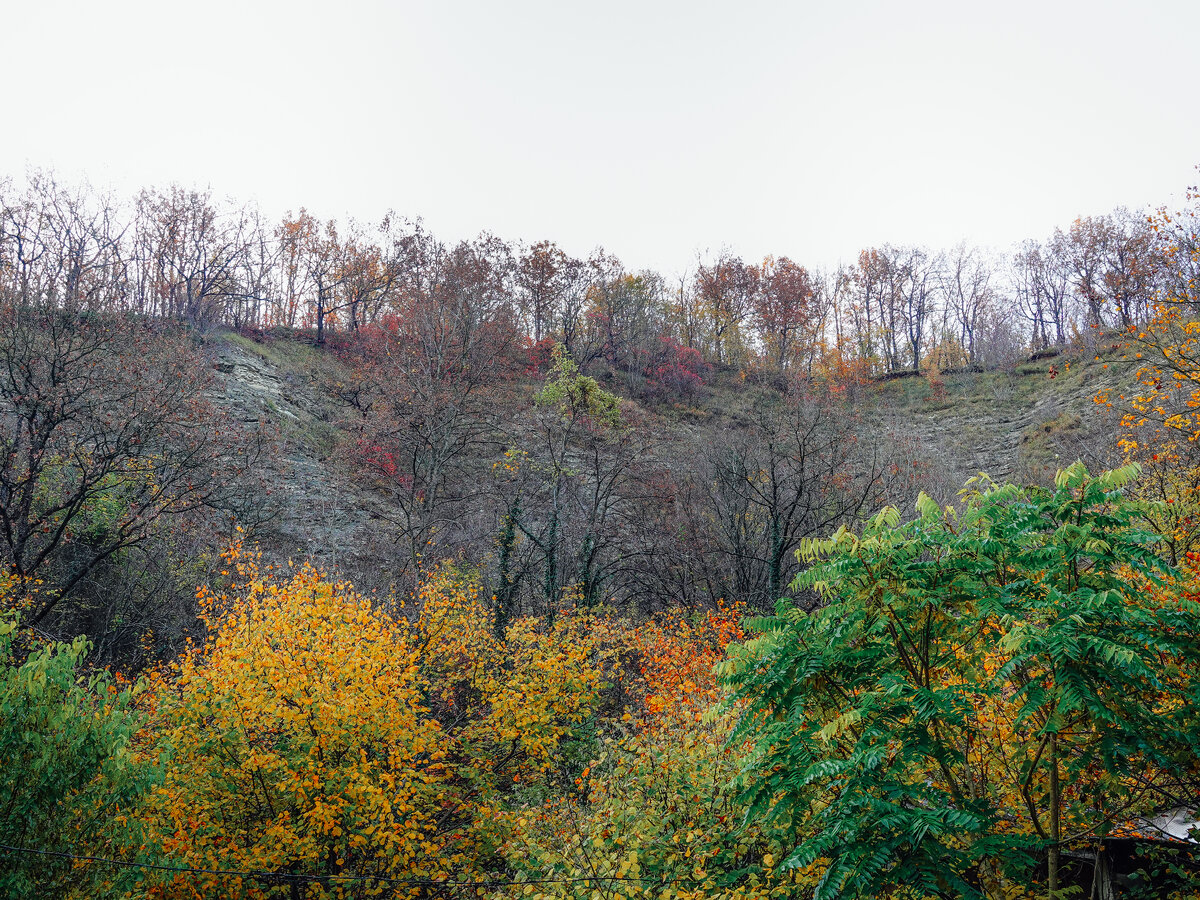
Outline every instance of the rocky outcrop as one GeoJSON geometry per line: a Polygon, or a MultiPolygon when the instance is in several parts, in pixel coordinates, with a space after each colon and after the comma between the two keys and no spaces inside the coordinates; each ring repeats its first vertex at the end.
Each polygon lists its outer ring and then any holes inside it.
{"type": "Polygon", "coordinates": [[[260,429],[270,442],[261,464],[263,514],[251,534],[269,556],[279,561],[311,559],[326,567],[339,569],[365,583],[376,583],[381,568],[378,559],[369,558],[371,511],[378,498],[362,495],[332,460],[342,444],[336,424],[336,412],[320,389],[314,372],[305,372],[291,360],[286,366],[234,339],[218,338],[210,344],[210,357],[220,395],[214,398],[228,407],[247,427],[260,429]],[[368,580],[360,574],[365,569],[377,576],[368,580]]]}

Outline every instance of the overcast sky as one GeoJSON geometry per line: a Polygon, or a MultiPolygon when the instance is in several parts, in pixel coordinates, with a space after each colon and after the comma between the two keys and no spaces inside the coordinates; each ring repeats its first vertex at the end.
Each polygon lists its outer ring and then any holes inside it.
{"type": "Polygon", "coordinates": [[[445,240],[491,231],[506,239],[551,239],[578,256],[601,244],[634,268],[684,269],[702,252],[727,246],[753,260],[772,252],[815,266],[852,260],[863,247],[884,242],[948,246],[962,239],[1000,247],[1065,226],[1076,216],[1179,201],[1200,160],[1197,84],[1198,0],[943,2],[624,2],[457,2],[174,0],[0,0],[0,61],[6,83],[0,126],[0,177],[38,166],[130,194],[140,187],[178,182],[260,205],[272,216],[303,206],[320,216],[376,218],[389,208],[424,221],[445,240]]]}

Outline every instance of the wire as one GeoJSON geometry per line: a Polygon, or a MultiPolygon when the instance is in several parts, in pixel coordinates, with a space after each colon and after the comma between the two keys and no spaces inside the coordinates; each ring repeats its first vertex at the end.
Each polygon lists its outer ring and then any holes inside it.
{"type": "Polygon", "coordinates": [[[54,857],[78,861],[98,862],[122,867],[179,873],[189,873],[251,878],[259,880],[292,880],[306,882],[361,882],[366,881],[401,885],[435,887],[480,887],[513,886],[536,884],[562,884],[608,882],[651,882],[663,885],[681,883],[696,885],[703,883],[692,879],[664,879],[623,876],[592,876],[519,880],[503,880],[497,879],[462,881],[428,879],[409,879],[384,876],[356,875],[317,875],[259,870],[228,870],[166,865],[19,847],[0,843],[0,850],[54,857]]]}

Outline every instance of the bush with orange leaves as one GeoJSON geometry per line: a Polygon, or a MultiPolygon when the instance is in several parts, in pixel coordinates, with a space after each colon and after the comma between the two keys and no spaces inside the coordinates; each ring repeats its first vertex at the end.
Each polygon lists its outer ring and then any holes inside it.
{"type": "Polygon", "coordinates": [[[1160,288],[1151,307],[1149,321],[1125,334],[1126,357],[1137,364],[1131,382],[1101,390],[1094,398],[1097,404],[1120,412],[1118,447],[1128,461],[1139,463],[1144,472],[1137,492],[1144,501],[1144,516],[1162,537],[1161,545],[1171,564],[1181,564],[1188,553],[1200,550],[1200,193],[1194,186],[1187,191],[1187,206],[1175,212],[1162,208],[1148,218],[1154,236],[1160,288]]]}
{"type": "MultiPolygon", "coordinates": [[[[167,863],[197,868],[297,873],[312,877],[299,884],[304,897],[401,896],[406,892],[383,879],[427,878],[451,871],[465,858],[463,849],[449,834],[457,804],[445,764],[449,739],[426,710],[417,649],[404,629],[377,611],[347,584],[333,581],[309,566],[284,572],[261,570],[256,557],[235,546],[227,555],[236,585],[227,595],[200,589],[199,600],[210,638],[152,681],[153,722],[147,753],[158,754],[163,779],[143,810],[151,846],[167,863]]],[[[183,872],[151,886],[151,896],[176,898],[271,897],[270,880],[183,872]]]]}
{"type": "Polygon", "coordinates": [[[677,612],[628,630],[624,636],[639,662],[641,700],[624,715],[622,728],[603,741],[596,759],[582,772],[573,794],[555,794],[541,802],[512,807],[507,814],[512,833],[503,850],[511,868],[531,883],[524,892],[534,898],[653,897],[662,900],[758,900],[795,895],[813,880],[807,871],[778,871],[779,847],[753,826],[742,829],[744,810],[731,786],[740,768],[741,748],[727,746],[730,721],[706,713],[724,697],[713,672],[727,645],[742,638],[739,609],[724,607],[696,619],[677,612]]]}

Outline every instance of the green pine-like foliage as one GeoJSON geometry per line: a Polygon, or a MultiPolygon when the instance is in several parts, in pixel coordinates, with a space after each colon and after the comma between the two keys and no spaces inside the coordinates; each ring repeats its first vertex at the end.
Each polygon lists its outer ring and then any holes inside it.
{"type": "Polygon", "coordinates": [[[1139,473],[1135,465],[1093,477],[1078,463],[1059,473],[1054,490],[1022,489],[980,477],[967,484],[960,508],[942,508],[923,495],[914,519],[904,523],[896,509],[884,509],[857,535],[841,529],[829,539],[806,542],[799,555],[811,566],[793,581],[793,591],[816,587],[828,603],[811,615],[782,600],[775,615],[749,623],[756,636],[733,650],[721,673],[742,716],[731,740],[752,742],[754,751],[739,780],[750,820],[769,823],[789,836],[789,866],[825,865],[817,897],[994,897],[1015,884],[1054,892],[1060,888],[1060,851],[1102,837],[1116,825],[1167,801],[1161,784],[1195,788],[1200,759],[1197,720],[1200,683],[1192,664],[1200,652],[1200,603],[1165,588],[1178,575],[1155,554],[1156,535],[1141,526],[1141,508],[1125,495],[1139,473]]]}

